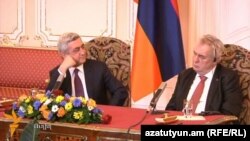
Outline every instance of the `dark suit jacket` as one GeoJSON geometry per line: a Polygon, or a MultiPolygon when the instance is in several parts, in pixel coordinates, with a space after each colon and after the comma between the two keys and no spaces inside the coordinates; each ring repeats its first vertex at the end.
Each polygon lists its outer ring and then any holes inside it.
{"type": "MultiPolygon", "coordinates": [[[[96,104],[115,105],[119,105],[119,106],[123,105],[128,95],[128,93],[127,89],[123,86],[121,82],[116,79],[111,73],[107,67],[105,63],[93,60],[90,60],[88,58],[84,64],[84,69],[86,85],[89,98],[95,99],[94,100],[98,103],[96,104]],[[111,100],[109,100],[107,90],[111,95],[111,100]]],[[[68,93],[70,96],[72,93],[71,76],[69,70],[67,70],[66,75],[60,88],[64,93],[68,93]]],[[[59,75],[58,69],[59,65],[57,67],[50,71],[50,82],[46,90],[52,90],[54,86],[59,75]]]]}
{"type": "MultiPolygon", "coordinates": [[[[224,114],[227,114],[234,115],[238,116],[241,110],[242,100],[242,95],[241,90],[239,86],[239,78],[236,72],[235,72],[220,65],[217,65],[216,69],[213,76],[207,97],[206,105],[205,107],[205,111],[218,111],[224,114]]],[[[187,96],[190,88],[196,75],[196,72],[192,69],[194,68],[190,68],[186,70],[179,74],[174,93],[172,97],[167,105],[166,110],[182,110],[183,106],[183,101],[187,96]]]]}

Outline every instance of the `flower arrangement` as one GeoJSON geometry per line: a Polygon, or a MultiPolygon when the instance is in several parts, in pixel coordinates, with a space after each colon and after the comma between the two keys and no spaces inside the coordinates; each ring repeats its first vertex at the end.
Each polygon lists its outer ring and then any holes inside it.
{"type": "Polygon", "coordinates": [[[74,123],[84,124],[91,123],[109,123],[111,120],[111,116],[107,115],[103,115],[103,112],[98,107],[97,109],[96,102],[92,99],[87,100],[83,97],[71,97],[71,96],[67,94],[63,95],[60,91],[47,91],[45,95],[45,93],[39,93],[35,95],[31,96],[23,95],[19,97],[18,102],[14,103],[12,109],[16,112],[19,117],[28,118],[45,119],[48,121],[54,121],[74,123]]]}

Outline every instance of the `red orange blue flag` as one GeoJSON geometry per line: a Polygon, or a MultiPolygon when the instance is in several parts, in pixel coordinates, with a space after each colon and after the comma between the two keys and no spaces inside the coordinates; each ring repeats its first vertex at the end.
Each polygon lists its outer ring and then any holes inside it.
{"type": "Polygon", "coordinates": [[[133,101],[136,101],[148,95],[154,91],[158,88],[162,81],[166,81],[177,74],[185,68],[185,63],[182,40],[180,23],[178,11],[177,0],[138,0],[138,11],[137,16],[135,38],[133,54],[133,58],[131,76],[131,93],[133,101]]]}

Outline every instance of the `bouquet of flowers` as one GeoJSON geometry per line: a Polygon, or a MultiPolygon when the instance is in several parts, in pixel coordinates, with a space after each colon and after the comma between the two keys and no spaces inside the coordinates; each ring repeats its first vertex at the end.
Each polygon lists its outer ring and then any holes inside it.
{"type": "Polygon", "coordinates": [[[71,97],[69,94],[61,95],[62,93],[58,91],[47,91],[45,95],[45,93],[39,93],[35,95],[30,96],[24,95],[19,97],[18,102],[14,103],[12,108],[17,114],[20,117],[40,119],[45,119],[48,121],[54,121],[76,123],[82,124],[83,122],[84,124],[91,123],[109,123],[111,120],[111,116],[107,115],[103,116],[103,112],[96,106],[96,102],[92,99],[87,100],[83,97],[71,97]]]}

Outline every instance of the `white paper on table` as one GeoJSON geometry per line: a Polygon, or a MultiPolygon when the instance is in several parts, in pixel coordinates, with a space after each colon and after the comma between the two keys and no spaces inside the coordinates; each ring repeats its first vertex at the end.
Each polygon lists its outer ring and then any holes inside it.
{"type": "Polygon", "coordinates": [[[181,116],[177,116],[177,119],[180,120],[204,120],[206,119],[202,116],[193,116],[189,117],[181,116]]]}

